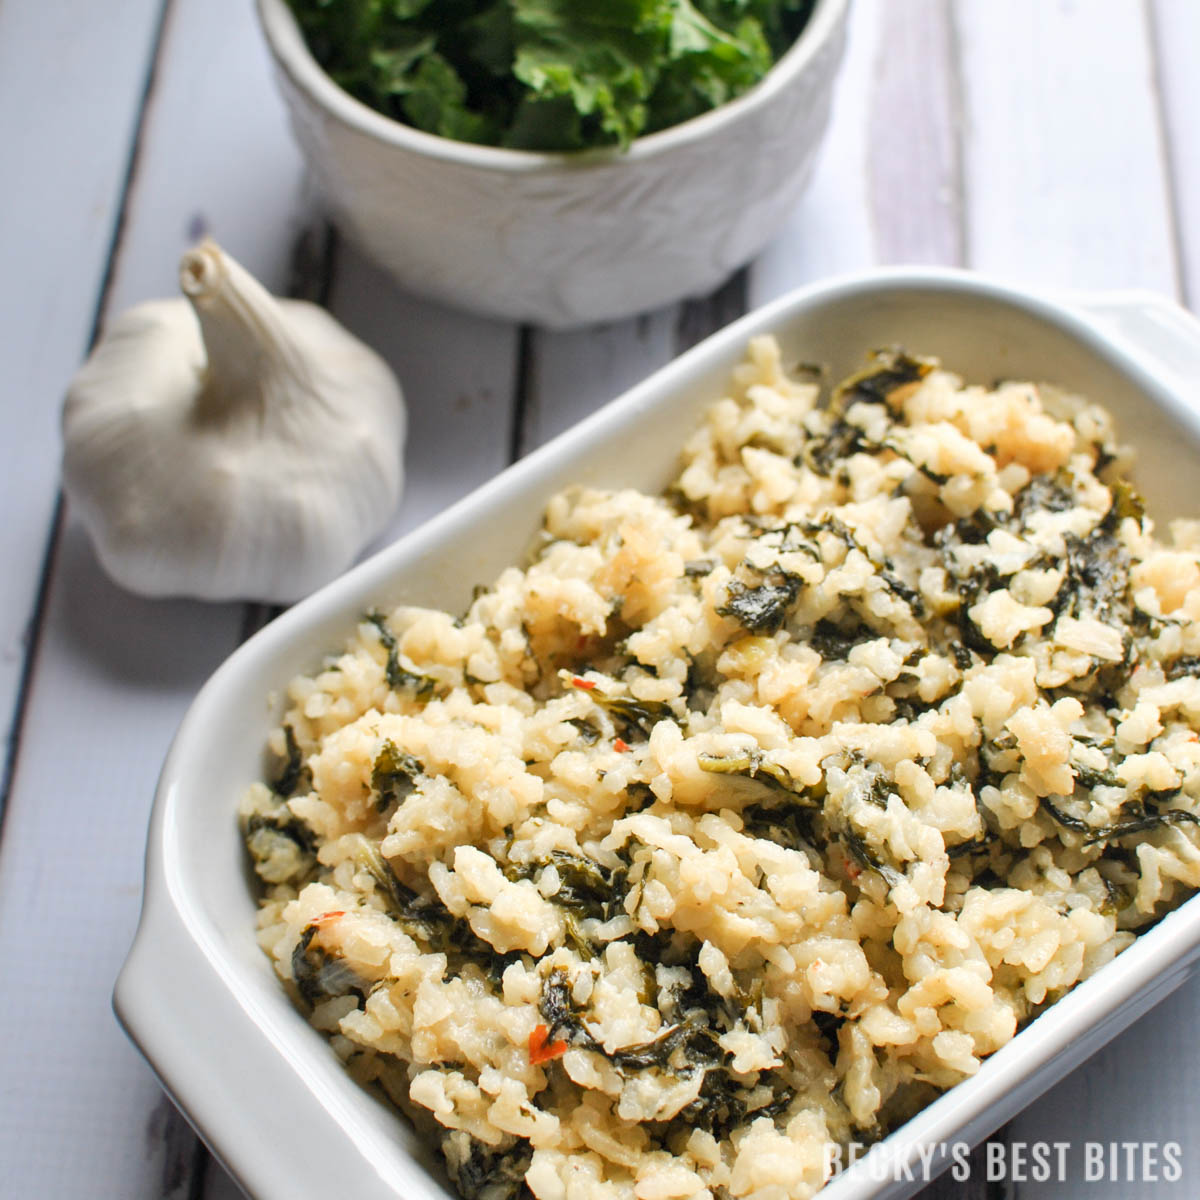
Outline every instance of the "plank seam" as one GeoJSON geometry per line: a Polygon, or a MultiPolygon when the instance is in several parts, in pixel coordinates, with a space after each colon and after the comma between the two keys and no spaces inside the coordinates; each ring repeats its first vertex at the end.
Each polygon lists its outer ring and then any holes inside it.
{"type": "Polygon", "coordinates": [[[105,271],[99,295],[89,343],[89,350],[95,342],[102,327],[116,275],[116,266],[129,215],[129,200],[133,192],[142,158],[143,145],[148,125],[147,117],[159,82],[159,67],[162,49],[165,43],[176,0],[164,0],[153,40],[149,67],[138,111],[137,127],[125,173],[105,271]]]}
{"type": "Polygon", "coordinates": [[[1197,298],[1193,297],[1180,215],[1181,204],[1170,118],[1163,83],[1161,29],[1156,15],[1157,6],[1154,0],[1143,0],[1142,8],[1146,31],[1149,54],[1154,106],[1164,180],[1164,192],[1167,209],[1168,233],[1173,259],[1176,298],[1189,305],[1197,298]]]}
{"type": "Polygon", "coordinates": [[[516,359],[514,369],[514,400],[507,460],[514,464],[525,452],[527,437],[527,415],[533,406],[534,386],[534,331],[532,326],[524,324],[519,327],[517,339],[516,359]]]}
{"type": "Polygon", "coordinates": [[[744,266],[734,272],[712,292],[700,298],[687,299],[680,306],[674,332],[673,349],[676,357],[747,312],[749,289],[749,266],[744,266]]]}
{"type": "Polygon", "coordinates": [[[195,1142],[191,1164],[191,1174],[187,1194],[187,1200],[203,1200],[209,1166],[212,1161],[212,1157],[205,1144],[198,1136],[195,1142]]]}
{"type": "Polygon", "coordinates": [[[954,0],[943,0],[948,98],[950,106],[949,119],[953,144],[951,170],[953,197],[952,213],[955,224],[955,252],[957,265],[964,267],[969,264],[970,231],[966,163],[966,117],[965,84],[962,67],[962,37],[954,0]]]}
{"type": "Polygon", "coordinates": [[[56,498],[33,604],[33,608],[22,637],[24,652],[0,778],[0,841],[3,840],[8,803],[15,777],[21,737],[24,727],[24,717],[31,691],[34,665],[48,606],[48,597],[55,553],[64,517],[64,499],[61,490],[56,498]]]}
{"type": "Polygon", "coordinates": [[[327,310],[336,279],[337,265],[342,243],[338,229],[327,217],[314,222],[308,220],[297,236],[291,250],[285,294],[290,299],[306,300],[327,310]]]}
{"type": "MultiPolygon", "coordinates": [[[[37,657],[46,618],[47,602],[65,518],[65,500],[60,487],[47,535],[33,608],[25,627],[23,657],[0,777],[0,842],[3,838],[9,801],[17,771],[21,743],[37,657]]],[[[128,204],[137,170],[146,123],[146,116],[158,81],[158,62],[174,0],[163,0],[153,35],[149,64],[137,109],[135,131],[119,190],[107,257],[90,328],[86,349],[89,353],[98,338],[115,275],[115,266],[125,227],[128,204]]]]}

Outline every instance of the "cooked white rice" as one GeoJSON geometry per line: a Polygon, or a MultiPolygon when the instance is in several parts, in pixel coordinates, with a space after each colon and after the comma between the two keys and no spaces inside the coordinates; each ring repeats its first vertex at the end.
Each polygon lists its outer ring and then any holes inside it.
{"type": "Polygon", "coordinates": [[[664,496],[576,489],[551,499],[537,554],[477,596],[464,616],[408,607],[366,616],[340,656],[290,686],[288,711],[272,742],[281,775],[244,796],[242,826],[263,883],[260,941],[293,994],[358,1079],[374,1082],[439,1137],[450,1175],[467,1198],[532,1194],[540,1200],[808,1197],[823,1184],[831,1145],[874,1140],[969,1074],[1028,1021],[1200,885],[1200,523],[1176,522],[1161,544],[1127,483],[1108,414],[1082,399],[1030,382],[971,387],[931,363],[887,353],[818,408],[818,387],[785,374],[773,340],[755,340],[729,391],[686,444],[678,479],[664,496]]]}

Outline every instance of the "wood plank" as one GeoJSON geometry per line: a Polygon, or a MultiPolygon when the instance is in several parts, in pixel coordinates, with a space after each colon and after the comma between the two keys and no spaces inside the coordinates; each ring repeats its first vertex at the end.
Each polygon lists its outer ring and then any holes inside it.
{"type": "Polygon", "coordinates": [[[272,81],[265,47],[251,5],[237,0],[209,0],[203,5],[173,4],[168,20],[155,92],[124,218],[126,228],[105,308],[110,317],[145,299],[179,295],[178,266],[180,255],[203,235],[210,235],[274,292],[293,291],[296,247],[320,219],[318,204],[306,180],[303,159],[286,126],[285,109],[272,81]]]}
{"type": "Polygon", "coordinates": [[[866,269],[877,262],[870,206],[868,175],[870,115],[881,26],[888,11],[878,0],[859,0],[850,9],[845,57],[835,87],[830,125],[816,161],[813,178],[787,223],[748,269],[748,306],[757,307],[798,286],[831,274],[866,269]]]}
{"type": "Polygon", "coordinates": [[[1142,6],[1132,0],[1094,0],[1085,7],[1063,0],[962,1],[951,8],[956,19],[964,106],[964,182],[967,205],[967,261],[972,267],[1023,283],[1057,287],[1147,287],[1174,295],[1177,283],[1166,180],[1154,91],[1154,65],[1142,6]]]}
{"type": "Polygon", "coordinates": [[[964,256],[962,214],[959,89],[948,0],[912,0],[904,5],[887,5],[882,11],[882,22],[872,74],[868,169],[876,261],[880,264],[919,263],[929,265],[961,265],[964,256]]]}
{"type": "Polygon", "coordinates": [[[77,0],[47,6],[39,0],[5,0],[0,5],[0,160],[6,164],[5,229],[0,269],[8,284],[0,298],[0,374],[4,379],[5,438],[0,439],[0,509],[20,517],[0,523],[0,717],[0,806],[5,792],[11,733],[58,490],[58,411],[63,388],[89,343],[157,35],[163,0],[128,0],[116,16],[108,7],[77,0]],[[58,79],[72,80],[72,87],[46,85],[48,64],[58,79]]]}
{"type": "Polygon", "coordinates": [[[570,331],[529,330],[514,451],[515,457],[536,448],[642,380],[682,352],[746,312],[746,272],[738,272],[709,295],[668,306],[631,318],[570,331]]]}
{"type": "Polygon", "coordinates": [[[191,602],[146,601],[120,590],[99,572],[79,526],[69,523],[60,540],[0,857],[0,956],[22,966],[0,976],[0,1007],[14,1028],[37,1034],[6,1039],[0,1049],[0,1075],[10,1098],[0,1136],[8,1195],[112,1197],[176,1194],[159,1186],[178,1175],[179,1127],[159,1117],[161,1092],[150,1070],[116,1026],[106,1001],[135,926],[139,906],[146,821],[162,756],[187,704],[237,638],[237,610],[191,602]]]}
{"type": "Polygon", "coordinates": [[[1166,159],[1169,164],[1182,298],[1195,310],[1200,309],[1200,78],[1196,71],[1196,51],[1200,44],[1200,5],[1183,0],[1152,0],[1150,8],[1152,34],[1157,52],[1166,159]]]}
{"type": "MultiPolygon", "coordinates": [[[[0,979],[0,1003],[20,1028],[53,1031],[52,1036],[9,1039],[0,1052],[0,1076],[14,1097],[0,1139],[7,1193],[33,1196],[188,1197],[203,1157],[196,1141],[111,1017],[106,998],[133,933],[139,902],[146,821],[157,772],[173,731],[199,685],[239,640],[245,618],[244,606],[139,600],[104,578],[80,528],[69,516],[57,549],[0,859],[0,951],[25,967],[0,979]],[[59,987],[29,987],[29,979],[63,979],[59,987]]],[[[239,0],[213,0],[205,5],[175,5],[165,29],[152,101],[146,113],[106,313],[151,296],[174,293],[179,251],[206,225],[272,287],[285,283],[294,242],[308,212],[299,156],[290,143],[250,7],[239,0]]],[[[103,20],[116,42],[134,33],[107,11],[103,20]]],[[[59,351],[57,365],[73,369],[79,351],[59,351]]]]}
{"type": "Polygon", "coordinates": [[[198,1196],[189,1197],[189,1200],[245,1200],[245,1194],[225,1171],[220,1168],[218,1164],[212,1162],[202,1180],[203,1189],[198,1196]]]}
{"type": "Polygon", "coordinates": [[[501,470],[509,461],[517,361],[517,330],[514,325],[454,311],[404,292],[349,244],[339,247],[328,306],[346,326],[381,353],[393,367],[404,391],[408,410],[405,495],[396,518],[376,542],[378,547],[420,524],[501,470]]]}
{"type": "Polygon", "coordinates": [[[516,449],[519,455],[540,446],[651,373],[673,357],[680,306],[670,306],[624,321],[616,321],[573,331],[534,331],[528,334],[528,355],[521,420],[516,449]]]}
{"type": "Polygon", "coordinates": [[[1066,1194],[1106,1200],[1121,1200],[1142,1195],[1191,1200],[1200,1192],[1200,1149],[1195,1140],[1196,1115],[1200,1110],[1200,1077],[1195,1068],[1195,1030],[1200,1019],[1200,980],[1195,978],[1145,1016],[1013,1121],[1009,1133],[1015,1143],[1069,1142],[1064,1178],[1030,1179],[1019,1184],[1020,1200],[1046,1200],[1066,1194]],[[1179,1147],[1180,1176],[1173,1180],[1164,1174],[1166,1145],[1173,1142],[1179,1147]],[[1129,1163],[1122,1143],[1137,1144],[1129,1163]]]}
{"type": "Polygon", "coordinates": [[[959,91],[953,27],[948,0],[913,0],[901,6],[874,0],[852,6],[847,49],[836,89],[831,123],[811,183],[790,221],[750,268],[749,299],[753,307],[802,284],[833,275],[899,263],[960,265],[965,251],[962,209],[959,91]]]}

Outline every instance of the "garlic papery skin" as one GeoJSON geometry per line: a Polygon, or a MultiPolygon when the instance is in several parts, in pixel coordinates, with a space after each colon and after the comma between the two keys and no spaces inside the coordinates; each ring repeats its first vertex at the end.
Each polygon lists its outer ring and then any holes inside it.
{"type": "Polygon", "coordinates": [[[144,595],[292,602],[341,573],[384,527],[399,503],[406,416],[400,387],[387,364],[321,308],[306,302],[276,299],[210,239],[183,255],[179,275],[184,297],[140,304],[115,320],[69,387],[63,411],[63,480],[71,509],[82,520],[105,570],[121,585],[144,595]]]}

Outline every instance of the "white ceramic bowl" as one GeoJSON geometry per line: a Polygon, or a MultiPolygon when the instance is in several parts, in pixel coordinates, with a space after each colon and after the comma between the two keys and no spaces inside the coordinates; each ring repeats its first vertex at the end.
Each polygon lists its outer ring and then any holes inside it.
{"type": "Polygon", "coordinates": [[[526,152],[470,145],[423,133],[376,113],[336,86],[311,57],[285,0],[259,0],[260,17],[296,136],[340,227],[409,290],[490,315],[560,327],[624,316],[713,288],[757,253],[790,214],[809,176],[829,112],[833,80],[842,54],[848,0],[819,0],[802,35],[755,89],[716,110],[636,141],[626,154],[605,150],[569,155],[526,152]]]}
{"type": "MultiPolygon", "coordinates": [[[[431,1153],[394,1112],[352,1082],[326,1042],[293,1006],[254,939],[256,896],[234,816],[241,792],[263,772],[263,743],[277,718],[266,698],[340,644],[364,610],[405,601],[462,609],[473,586],[520,558],[537,530],[546,497],[570,481],[658,490],[670,479],[683,433],[723,390],[751,335],[774,332],[789,359],[826,362],[836,378],[850,371],[874,347],[899,341],[915,351],[935,354],[970,378],[1027,377],[1057,380],[1111,407],[1142,456],[1141,484],[1153,513],[1200,512],[1200,400],[1193,381],[1200,377],[1200,326],[1175,306],[1153,298],[1117,297],[1099,318],[959,273],[893,270],[806,288],[734,323],[429,523],[284,614],[234,654],[201,691],[179,732],[163,770],[150,829],[142,922],[114,995],[118,1015],[174,1097],[242,1186],[259,1200],[291,1200],[353,1192],[357,1200],[425,1200],[449,1194],[431,1153]],[[1110,332],[1113,318],[1134,336],[1110,332]]],[[[1200,899],[1192,899],[1020,1033],[973,1077],[930,1106],[873,1152],[885,1155],[915,1155],[917,1146],[980,1140],[1181,982],[1200,955],[1200,899]]],[[[862,1163],[829,1185],[827,1200],[907,1195],[920,1184],[874,1180],[888,1173],[862,1163]]]]}

